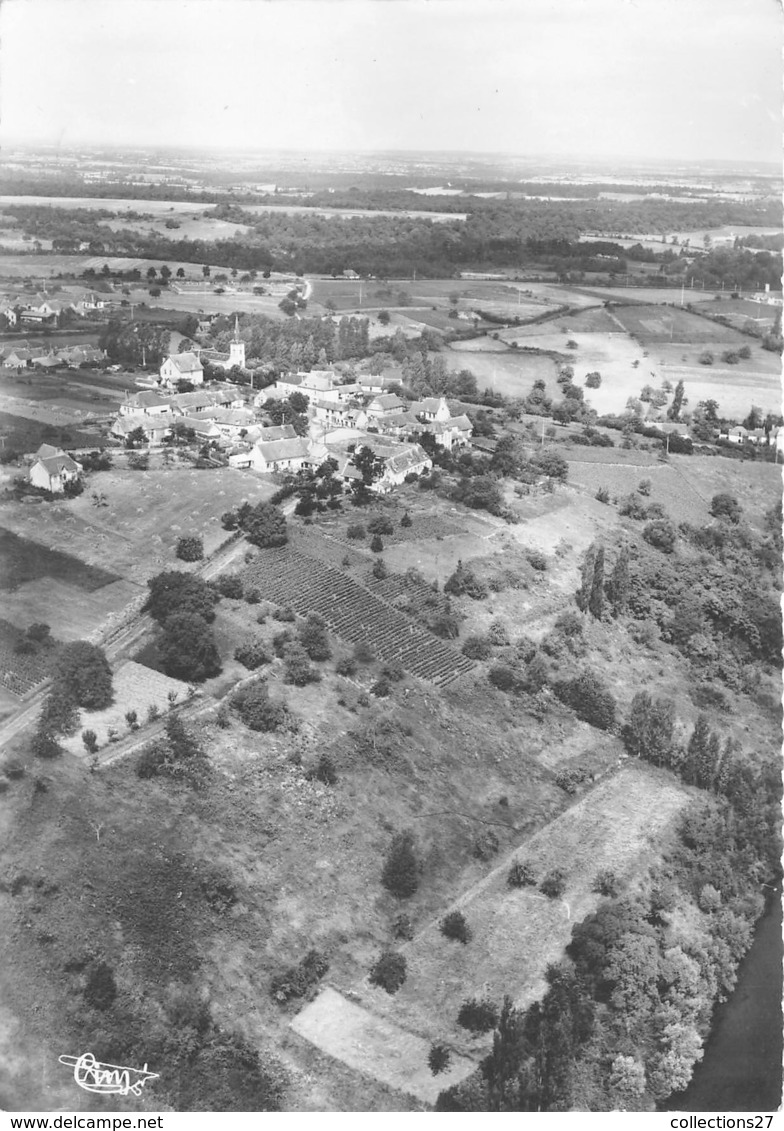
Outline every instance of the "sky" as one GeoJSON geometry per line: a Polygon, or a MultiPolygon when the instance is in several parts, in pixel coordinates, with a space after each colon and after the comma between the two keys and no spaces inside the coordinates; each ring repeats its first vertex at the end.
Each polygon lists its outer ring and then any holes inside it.
{"type": "Polygon", "coordinates": [[[453,150],[553,156],[780,162],[782,143],[782,12],[779,0],[4,0],[0,9],[0,143],[101,144],[349,151],[400,150],[453,150]]]}

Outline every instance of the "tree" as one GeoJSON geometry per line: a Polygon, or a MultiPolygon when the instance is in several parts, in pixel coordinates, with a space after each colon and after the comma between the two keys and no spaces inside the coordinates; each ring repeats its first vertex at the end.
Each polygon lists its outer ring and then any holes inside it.
{"type": "Polygon", "coordinates": [[[466,920],[465,915],[461,912],[456,910],[448,913],[441,921],[439,925],[439,930],[444,937],[467,944],[471,937],[471,932],[466,920]]]}
{"type": "Polygon", "coordinates": [[[605,553],[603,545],[599,545],[597,549],[594,564],[593,575],[590,593],[588,599],[588,609],[592,616],[600,620],[604,611],[604,567],[605,553]]]}
{"type": "Polygon", "coordinates": [[[414,848],[414,836],[409,830],[395,835],[388,851],[382,871],[382,884],[393,894],[401,898],[408,898],[416,892],[419,884],[419,867],[414,848]]]}
{"type": "Polygon", "coordinates": [[[308,654],[300,644],[295,641],[286,645],[284,653],[286,681],[297,686],[304,686],[321,680],[321,673],[310,664],[308,654]]]}
{"type": "Polygon", "coordinates": [[[370,544],[370,550],[374,553],[381,553],[384,549],[383,541],[379,534],[374,534],[370,544]]]}
{"type": "Polygon", "coordinates": [[[271,548],[284,545],[288,539],[285,517],[280,509],[271,503],[261,502],[251,509],[246,516],[240,518],[240,522],[249,542],[263,548],[271,548]]]}
{"type": "Polygon", "coordinates": [[[624,742],[629,753],[647,760],[658,766],[673,766],[677,760],[674,748],[675,718],[675,703],[671,700],[662,698],[654,700],[648,692],[643,691],[635,694],[632,701],[629,717],[623,731],[624,742]]]}
{"type": "Polygon", "coordinates": [[[112,671],[103,649],[86,641],[76,641],[62,646],[58,658],[56,684],[63,688],[78,706],[91,710],[101,710],[110,705],[113,697],[112,671]]]}
{"type": "Polygon", "coordinates": [[[178,539],[176,546],[176,556],[181,560],[190,562],[200,560],[204,558],[203,542],[202,538],[197,536],[184,536],[178,539]]]}
{"type": "Polygon", "coordinates": [[[300,643],[311,660],[316,661],[323,661],[329,659],[332,653],[325,622],[318,614],[310,614],[304,624],[300,628],[298,634],[300,643]]]}
{"type": "Polygon", "coordinates": [[[434,1076],[440,1074],[448,1068],[451,1061],[451,1052],[447,1046],[439,1043],[434,1043],[430,1048],[427,1059],[429,1068],[434,1076]]]}
{"type": "Polygon", "coordinates": [[[404,983],[406,976],[406,961],[403,955],[387,949],[380,956],[371,969],[369,976],[370,983],[381,987],[390,995],[396,993],[404,983]]]}
{"type": "Polygon", "coordinates": [[[585,380],[585,386],[589,388],[600,388],[602,380],[601,375],[598,371],[594,371],[587,374],[585,380]]]}
{"type": "Polygon", "coordinates": [[[356,502],[365,501],[369,498],[369,488],[383,475],[386,464],[385,458],[377,456],[371,447],[363,446],[355,450],[352,459],[353,466],[359,471],[362,478],[360,483],[355,482],[352,486],[356,502]]]}
{"type": "Polygon", "coordinates": [[[147,443],[147,436],[142,426],[138,426],[126,435],[124,443],[126,449],[133,450],[147,443]]]}
{"type": "Polygon", "coordinates": [[[558,697],[575,711],[578,717],[598,728],[608,730],[612,728],[615,721],[616,705],[614,697],[600,677],[589,671],[583,673],[569,680],[559,680],[554,683],[553,689],[558,697]]]}
{"type": "Polygon", "coordinates": [[[90,754],[95,754],[98,749],[98,742],[96,732],[88,728],[87,730],[83,731],[81,737],[86,750],[90,754]]]}
{"type": "Polygon", "coordinates": [[[285,706],[270,699],[266,683],[259,679],[248,687],[237,690],[232,699],[232,706],[237,710],[246,726],[255,731],[266,732],[275,731],[285,724],[286,716],[285,706]]]}
{"type": "Polygon", "coordinates": [[[457,1022],[460,1026],[474,1033],[485,1033],[495,1028],[499,1018],[498,1008],[491,1001],[484,999],[480,1000],[471,998],[463,1002],[458,1013],[457,1022]]]}
{"type": "Polygon", "coordinates": [[[679,421],[680,414],[684,399],[684,382],[680,379],[676,385],[672,403],[667,411],[667,416],[670,421],[679,421]]]}
{"type": "Polygon", "coordinates": [[[673,524],[669,520],[663,519],[648,523],[643,530],[643,538],[653,546],[668,554],[673,552],[677,538],[677,533],[673,524]]]}
{"type": "Polygon", "coordinates": [[[385,326],[389,325],[391,318],[389,311],[384,309],[378,312],[377,318],[380,324],[385,326]]]}
{"type": "Polygon", "coordinates": [[[566,889],[566,883],[567,877],[565,872],[559,868],[555,868],[546,874],[539,886],[539,889],[541,893],[551,898],[560,898],[566,889]]]}
{"type": "Polygon", "coordinates": [[[165,571],[148,580],[147,584],[150,591],[144,609],[150,616],[162,624],[170,615],[182,613],[196,614],[209,623],[215,619],[215,605],[219,597],[215,590],[200,577],[179,571],[165,571]]]}
{"type": "Polygon", "coordinates": [[[738,523],[742,515],[742,508],[737,499],[732,495],[728,493],[720,493],[712,497],[710,508],[710,513],[713,517],[725,519],[734,524],[738,523]]]}
{"type": "Polygon", "coordinates": [[[210,625],[202,616],[192,612],[177,612],[166,617],[163,623],[163,634],[156,645],[165,671],[170,676],[191,682],[201,682],[218,674],[221,670],[221,663],[210,625]]]}
{"type": "Polygon", "coordinates": [[[608,594],[614,615],[624,615],[628,608],[630,589],[629,556],[628,546],[624,546],[620,552],[613,568],[608,584],[608,594]]]}

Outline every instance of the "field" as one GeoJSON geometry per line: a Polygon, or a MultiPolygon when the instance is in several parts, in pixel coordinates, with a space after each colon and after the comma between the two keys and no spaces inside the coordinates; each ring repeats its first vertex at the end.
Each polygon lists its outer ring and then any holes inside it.
{"type": "MultiPolygon", "coordinates": [[[[603,782],[545,828],[505,856],[498,865],[452,906],[465,914],[473,936],[466,947],[442,937],[435,919],[399,948],[407,963],[407,980],[394,997],[362,980],[348,994],[363,1006],[361,1020],[357,1004],[336,1003],[330,991],[296,1018],[294,1027],[325,1050],[367,1073],[406,1088],[427,1101],[433,1098],[419,1072],[423,1041],[442,1041],[465,1057],[476,1060],[488,1050],[489,1037],[470,1037],[455,1021],[460,1004],[468,997],[487,997],[499,1003],[507,992],[519,1006],[528,1006],[547,990],[544,975],[548,963],[559,961],[574,924],[595,909],[601,898],[592,891],[593,880],[600,869],[609,868],[630,884],[652,863],[652,846],[666,837],[688,798],[685,790],[668,777],[631,764],[603,782]],[[540,877],[555,866],[566,866],[570,878],[562,900],[551,900],[530,889],[509,889],[506,878],[512,859],[530,859],[540,877]],[[384,1057],[385,1041],[393,1041],[394,1055],[384,1057]],[[405,1034],[417,1034],[407,1042],[401,1039],[405,1034]],[[363,1041],[349,1039],[360,1031],[363,1041]],[[378,1018],[395,1027],[391,1032],[378,1018]]],[[[470,1059],[456,1065],[456,1077],[468,1074],[470,1059]]]]}
{"type": "MultiPolygon", "coordinates": [[[[81,710],[78,728],[75,735],[61,739],[62,744],[71,754],[84,759],[88,757],[81,735],[82,731],[89,728],[96,733],[99,748],[105,748],[109,742],[111,731],[123,738],[130,732],[124,713],[131,710],[137,710],[139,724],[143,726],[147,721],[147,708],[154,704],[163,716],[170,708],[168,693],[176,694],[179,704],[186,700],[187,684],[132,661],[126,661],[115,670],[113,677],[113,703],[104,710],[92,712],[81,710]]],[[[141,730],[140,739],[145,736],[141,730]]]]}
{"type": "MultiPolygon", "coordinates": [[[[123,271],[137,268],[145,272],[150,265],[158,269],[166,263],[174,274],[182,266],[187,276],[196,278],[201,266],[191,262],[104,256],[52,254],[29,254],[25,255],[0,255],[0,277],[14,281],[24,279],[39,281],[44,277],[49,278],[59,276],[81,276],[88,267],[99,272],[106,263],[112,271],[123,271]]],[[[228,272],[230,268],[217,264],[209,264],[214,272],[228,272]]]]}
{"type": "Polygon", "coordinates": [[[4,602],[6,617],[24,628],[32,619],[50,622],[56,635],[68,641],[95,632],[106,619],[144,591],[146,579],[162,569],[181,567],[173,551],[181,533],[201,534],[208,554],[228,538],[219,521],[220,514],[247,499],[253,503],[270,496],[275,486],[230,468],[199,471],[174,467],[169,470],[141,472],[114,470],[93,475],[83,495],[71,501],[26,507],[7,502],[0,509],[0,520],[11,533],[5,536],[17,586],[4,602]],[[98,490],[106,496],[108,506],[94,507],[91,493],[98,490]],[[27,538],[32,534],[36,541],[32,550],[27,538]]]}
{"type": "MultiPolygon", "coordinates": [[[[532,389],[535,379],[545,380],[549,390],[556,389],[555,380],[557,373],[557,363],[548,356],[513,352],[501,346],[489,349],[472,348],[473,342],[452,344],[444,354],[448,370],[454,372],[464,369],[470,370],[476,376],[479,389],[487,387],[504,395],[514,397],[523,397],[532,389]]],[[[542,347],[563,349],[564,341],[559,339],[556,345],[542,347]]],[[[484,344],[488,339],[481,339],[484,344]]]]}

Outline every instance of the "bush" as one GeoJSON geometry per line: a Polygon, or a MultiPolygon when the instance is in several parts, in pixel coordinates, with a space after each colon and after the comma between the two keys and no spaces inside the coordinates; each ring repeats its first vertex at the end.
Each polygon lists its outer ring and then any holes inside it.
{"type": "Polygon", "coordinates": [[[111,1007],[117,995],[117,989],[112,970],[105,962],[99,961],[91,965],[83,993],[85,1000],[90,1007],[100,1011],[105,1011],[111,1007]]]}
{"type": "Polygon", "coordinates": [[[600,487],[595,494],[595,498],[602,503],[608,504],[610,500],[610,493],[608,489],[604,487],[600,487]]]}
{"type": "Polygon", "coordinates": [[[705,350],[699,355],[698,360],[701,365],[710,366],[714,364],[714,356],[712,352],[705,350]]]}
{"type": "Polygon", "coordinates": [[[31,744],[31,749],[34,756],[44,759],[53,759],[63,754],[63,749],[57,741],[54,735],[50,732],[39,729],[34,735],[31,744]]]}
{"type": "Polygon", "coordinates": [[[566,889],[566,883],[567,877],[565,872],[559,868],[555,868],[546,875],[539,886],[539,891],[543,894],[551,898],[560,898],[566,889]]]}
{"type": "Polygon", "coordinates": [[[360,523],[355,523],[347,526],[347,537],[352,540],[363,540],[366,536],[366,530],[364,525],[360,523]]]}
{"type": "Polygon", "coordinates": [[[572,795],[577,791],[578,787],[588,779],[589,775],[587,771],[582,767],[562,770],[557,773],[555,779],[555,784],[569,794],[572,795]]]}
{"type": "Polygon", "coordinates": [[[312,666],[308,654],[298,642],[292,642],[287,645],[284,653],[286,682],[292,683],[296,686],[302,686],[320,681],[322,677],[320,672],[312,666]]]}
{"type": "Polygon", "coordinates": [[[324,620],[316,614],[310,614],[305,622],[300,628],[298,634],[300,643],[311,660],[319,662],[330,659],[332,652],[324,620]]]}
{"type": "Polygon", "coordinates": [[[536,875],[535,869],[530,861],[520,861],[514,860],[510,868],[507,877],[507,882],[508,886],[518,888],[528,886],[535,886],[538,882],[536,875]]]}
{"type": "Polygon", "coordinates": [[[391,682],[399,682],[403,680],[405,676],[405,670],[402,665],[397,661],[390,661],[383,666],[381,672],[381,676],[385,679],[391,682]]]}
{"type": "Polygon", "coordinates": [[[509,693],[515,693],[522,690],[523,682],[518,672],[507,664],[500,663],[493,666],[488,673],[488,678],[491,683],[500,690],[509,693]]]}
{"type": "Polygon", "coordinates": [[[369,644],[364,641],[360,641],[355,645],[354,652],[354,657],[359,664],[370,664],[374,662],[376,658],[375,654],[369,644]]]}
{"type": "Polygon", "coordinates": [[[490,643],[486,638],[478,636],[470,636],[465,641],[462,648],[462,653],[470,659],[481,660],[487,660],[492,654],[492,647],[490,643]]]}
{"type": "Polygon", "coordinates": [[[735,524],[739,522],[742,515],[742,508],[737,499],[732,495],[728,493],[720,493],[712,497],[710,508],[710,513],[713,517],[726,519],[735,524]]]}
{"type": "Polygon", "coordinates": [[[222,596],[229,599],[242,599],[244,591],[242,580],[239,574],[230,574],[220,575],[214,582],[215,587],[222,596]]]}
{"type": "Polygon", "coordinates": [[[270,662],[272,658],[261,640],[255,640],[250,640],[238,646],[234,653],[234,659],[241,663],[249,670],[255,670],[261,666],[270,662]]]}
{"type": "Polygon", "coordinates": [[[545,572],[548,567],[548,559],[544,553],[536,549],[526,549],[526,558],[533,569],[540,572],[545,572]]]}
{"type": "Polygon", "coordinates": [[[376,558],[371,571],[373,577],[379,580],[383,580],[390,574],[384,561],[380,558],[376,558]]]}
{"type": "Polygon", "coordinates": [[[604,869],[597,874],[593,886],[593,891],[605,897],[616,897],[619,892],[619,881],[614,872],[610,869],[604,869]]]}
{"type": "Polygon", "coordinates": [[[396,993],[406,980],[406,960],[402,955],[388,949],[382,953],[371,969],[369,976],[371,984],[381,987],[390,995],[396,993]]]}
{"type": "Polygon", "coordinates": [[[498,837],[492,829],[484,829],[475,836],[473,844],[473,854],[475,858],[486,862],[496,855],[499,849],[499,842],[498,837]]]}
{"type": "Polygon", "coordinates": [[[370,550],[374,553],[379,553],[383,551],[384,545],[380,535],[375,534],[370,543],[370,550]]]}
{"type": "Polygon", "coordinates": [[[414,836],[409,830],[394,835],[383,866],[381,880],[384,887],[399,898],[408,898],[416,892],[419,884],[419,867],[414,848],[414,836]]]}
{"type": "Polygon", "coordinates": [[[274,619],[280,622],[291,623],[295,621],[296,619],[294,612],[290,608],[284,607],[278,607],[272,614],[274,619]]]}
{"type": "Polygon", "coordinates": [[[443,1072],[449,1067],[451,1060],[451,1052],[447,1047],[441,1044],[436,1043],[431,1046],[428,1055],[428,1065],[431,1071],[434,1076],[443,1072]]]}
{"type": "Polygon", "coordinates": [[[334,763],[328,754],[322,752],[313,775],[316,779],[324,784],[331,786],[337,783],[338,777],[334,763]]]}
{"type": "Polygon", "coordinates": [[[289,629],[285,629],[274,635],[272,641],[273,651],[278,658],[282,658],[289,644],[294,641],[294,633],[289,629]]]}
{"type": "Polygon", "coordinates": [[[603,730],[610,730],[615,723],[616,705],[614,697],[602,680],[591,672],[585,672],[570,680],[559,680],[554,683],[553,688],[558,698],[572,708],[579,718],[603,730]]]}
{"type": "Polygon", "coordinates": [[[673,553],[677,537],[677,533],[672,521],[659,519],[648,523],[643,530],[643,538],[651,545],[665,553],[673,553]]]}
{"type": "Polygon", "coordinates": [[[386,698],[391,694],[392,688],[388,679],[381,677],[371,688],[371,694],[380,698],[386,698]]]}
{"type": "Polygon", "coordinates": [[[271,983],[271,994],[279,1002],[284,1003],[293,998],[303,998],[322,979],[329,969],[329,963],[325,955],[312,948],[298,964],[273,977],[271,983]]]}
{"type": "Polygon", "coordinates": [[[245,600],[247,603],[252,605],[259,604],[262,598],[259,590],[255,588],[250,588],[245,591],[245,600]]]}
{"type": "Polygon", "coordinates": [[[279,509],[271,503],[262,502],[249,509],[241,521],[242,527],[245,531],[249,542],[262,548],[269,548],[284,545],[288,540],[285,517],[279,509]]]}
{"type": "Polygon", "coordinates": [[[385,535],[392,534],[394,530],[394,526],[391,520],[387,515],[381,514],[376,514],[367,522],[367,528],[370,533],[376,535],[385,535]]]}
{"type": "Polygon", "coordinates": [[[499,1018],[498,1007],[487,999],[480,1000],[471,998],[463,1002],[458,1013],[457,1022],[460,1026],[474,1033],[487,1033],[496,1027],[499,1018]]]}
{"type": "Polygon", "coordinates": [[[357,660],[352,656],[342,656],[337,661],[335,667],[337,674],[349,677],[354,675],[357,670],[357,660]]]}
{"type": "Polygon", "coordinates": [[[471,932],[466,921],[465,917],[461,911],[451,911],[441,921],[439,925],[439,930],[444,937],[467,944],[471,936],[471,932]]]}
{"type": "Polygon", "coordinates": [[[414,933],[412,921],[407,914],[404,913],[397,916],[392,925],[392,933],[394,938],[409,941],[414,938],[414,933]]]}
{"type": "Polygon", "coordinates": [[[203,541],[201,537],[193,536],[185,536],[178,539],[176,546],[176,555],[179,559],[187,562],[191,562],[200,560],[204,558],[203,541]]]}
{"type": "Polygon", "coordinates": [[[408,511],[406,511],[403,516],[401,520],[401,526],[405,528],[410,528],[412,525],[412,520],[408,511]]]}
{"type": "Polygon", "coordinates": [[[232,705],[237,711],[244,724],[254,731],[267,732],[275,731],[285,724],[286,710],[283,704],[274,702],[270,699],[266,684],[260,680],[236,691],[232,699],[232,705]]]}

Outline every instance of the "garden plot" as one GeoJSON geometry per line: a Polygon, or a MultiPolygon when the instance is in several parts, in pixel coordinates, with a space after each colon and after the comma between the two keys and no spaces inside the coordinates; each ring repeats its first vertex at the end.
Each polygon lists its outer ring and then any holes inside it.
{"type": "MultiPolygon", "coordinates": [[[[170,692],[179,704],[187,699],[189,685],[132,661],[127,661],[116,670],[113,677],[114,702],[106,710],[91,712],[81,710],[79,727],[76,734],[61,740],[61,744],[74,755],[87,756],[80,732],[88,728],[96,732],[99,748],[109,744],[111,732],[123,738],[129,733],[130,727],[125,717],[126,711],[137,711],[139,725],[143,727],[146,722],[148,709],[154,705],[162,716],[171,708],[170,692]]],[[[143,738],[143,729],[138,734],[143,738]]]]}
{"type": "Polygon", "coordinates": [[[448,1069],[437,1077],[433,1076],[427,1064],[428,1042],[388,1021],[380,1019],[327,986],[291,1023],[292,1029],[329,1055],[357,1070],[433,1106],[440,1091],[457,1083],[475,1070],[476,1062],[460,1056],[454,1057],[448,1069]]]}
{"type": "Polygon", "coordinates": [[[458,1011],[465,998],[488,996],[498,1004],[509,993],[520,1007],[527,1007],[546,992],[545,972],[548,965],[561,959],[573,925],[595,910],[601,897],[592,890],[597,872],[611,868],[620,878],[630,881],[653,864],[652,847],[670,829],[689,798],[689,792],[668,775],[634,763],[599,784],[571,808],[523,844],[452,906],[464,913],[473,936],[466,946],[442,936],[435,920],[400,949],[407,962],[407,980],[394,997],[364,981],[355,986],[367,1009],[431,1040],[445,1041],[467,1057],[487,1052],[491,1036],[473,1037],[455,1024],[458,1011]],[[557,866],[567,871],[567,884],[563,899],[548,899],[533,888],[509,888],[506,876],[513,859],[530,860],[540,878],[557,866]]]}

